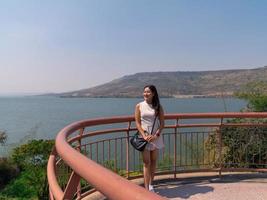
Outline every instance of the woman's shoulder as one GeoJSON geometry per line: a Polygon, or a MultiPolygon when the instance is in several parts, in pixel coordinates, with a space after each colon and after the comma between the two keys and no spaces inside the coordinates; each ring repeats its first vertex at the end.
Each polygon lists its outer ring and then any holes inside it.
{"type": "Polygon", "coordinates": [[[140,102],[136,104],[136,108],[140,108],[144,103],[144,101],[143,101],[141,102],[140,102]]]}

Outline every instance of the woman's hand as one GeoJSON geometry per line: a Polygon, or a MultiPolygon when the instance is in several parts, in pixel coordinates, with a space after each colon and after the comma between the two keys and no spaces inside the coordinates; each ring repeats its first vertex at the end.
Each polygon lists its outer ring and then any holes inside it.
{"type": "Polygon", "coordinates": [[[158,138],[159,137],[161,133],[160,129],[158,129],[154,135],[154,140],[158,138]]]}
{"type": "Polygon", "coordinates": [[[153,136],[151,135],[147,135],[143,137],[146,141],[150,142],[153,138],[153,136]]]}
{"type": "Polygon", "coordinates": [[[161,134],[160,130],[157,130],[155,134],[152,135],[152,137],[151,141],[153,141],[157,139],[160,135],[161,134]]]}
{"type": "Polygon", "coordinates": [[[156,140],[160,135],[161,133],[162,132],[158,129],[155,134],[151,135],[145,135],[143,138],[147,141],[149,142],[152,141],[156,140]]]}
{"type": "Polygon", "coordinates": [[[155,136],[159,137],[161,133],[160,129],[158,129],[155,134],[155,136]]]}

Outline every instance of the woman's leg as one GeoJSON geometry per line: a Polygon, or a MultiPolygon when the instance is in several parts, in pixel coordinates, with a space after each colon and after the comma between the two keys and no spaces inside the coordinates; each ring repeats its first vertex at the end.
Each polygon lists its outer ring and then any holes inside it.
{"type": "Polygon", "coordinates": [[[144,185],[147,190],[149,189],[149,185],[151,177],[151,172],[150,167],[151,169],[150,155],[150,151],[146,150],[145,149],[142,153],[143,157],[143,167],[144,181],[144,185]]]}
{"type": "Polygon", "coordinates": [[[156,169],[156,165],[158,154],[158,149],[154,149],[156,150],[150,151],[150,175],[151,173],[150,177],[150,181],[149,184],[152,185],[154,178],[154,174],[156,169]]]}

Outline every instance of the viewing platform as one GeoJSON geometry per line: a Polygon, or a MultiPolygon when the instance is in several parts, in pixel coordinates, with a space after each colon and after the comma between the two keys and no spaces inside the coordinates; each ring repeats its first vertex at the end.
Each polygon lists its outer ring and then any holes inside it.
{"type": "MultiPolygon", "coordinates": [[[[192,200],[214,200],[212,199],[221,200],[233,199],[236,200],[263,200],[267,199],[267,173],[263,173],[259,174],[258,173],[238,172],[225,172],[222,177],[223,178],[218,178],[218,174],[213,172],[207,172],[209,173],[202,172],[204,173],[195,173],[177,174],[177,178],[173,180],[173,176],[167,175],[156,177],[154,186],[155,192],[163,197],[170,199],[177,200],[185,199],[192,200]]],[[[100,193],[97,192],[84,198],[86,200],[103,200],[107,198],[100,193]]],[[[134,181],[137,185],[138,184],[142,185],[144,179],[138,179],[134,181]]]]}
{"type": "Polygon", "coordinates": [[[50,195],[50,199],[112,199],[117,200],[130,199],[196,199],[200,200],[211,199],[233,199],[237,200],[243,199],[263,200],[267,198],[267,113],[250,113],[208,113],[166,114],[163,136],[165,146],[164,150],[160,150],[155,179],[155,193],[149,192],[142,187],[142,160],[139,152],[133,149],[129,142],[136,129],[133,116],[126,116],[96,119],[90,119],[76,122],[62,129],[57,136],[55,148],[50,156],[47,168],[50,195]]]}

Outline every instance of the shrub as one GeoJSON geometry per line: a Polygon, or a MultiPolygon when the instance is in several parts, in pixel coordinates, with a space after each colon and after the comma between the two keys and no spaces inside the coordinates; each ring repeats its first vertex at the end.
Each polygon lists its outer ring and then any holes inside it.
{"type": "Polygon", "coordinates": [[[0,189],[1,189],[6,186],[5,185],[9,183],[9,181],[16,177],[18,175],[19,171],[17,167],[13,164],[6,158],[0,158],[0,189]]]}

